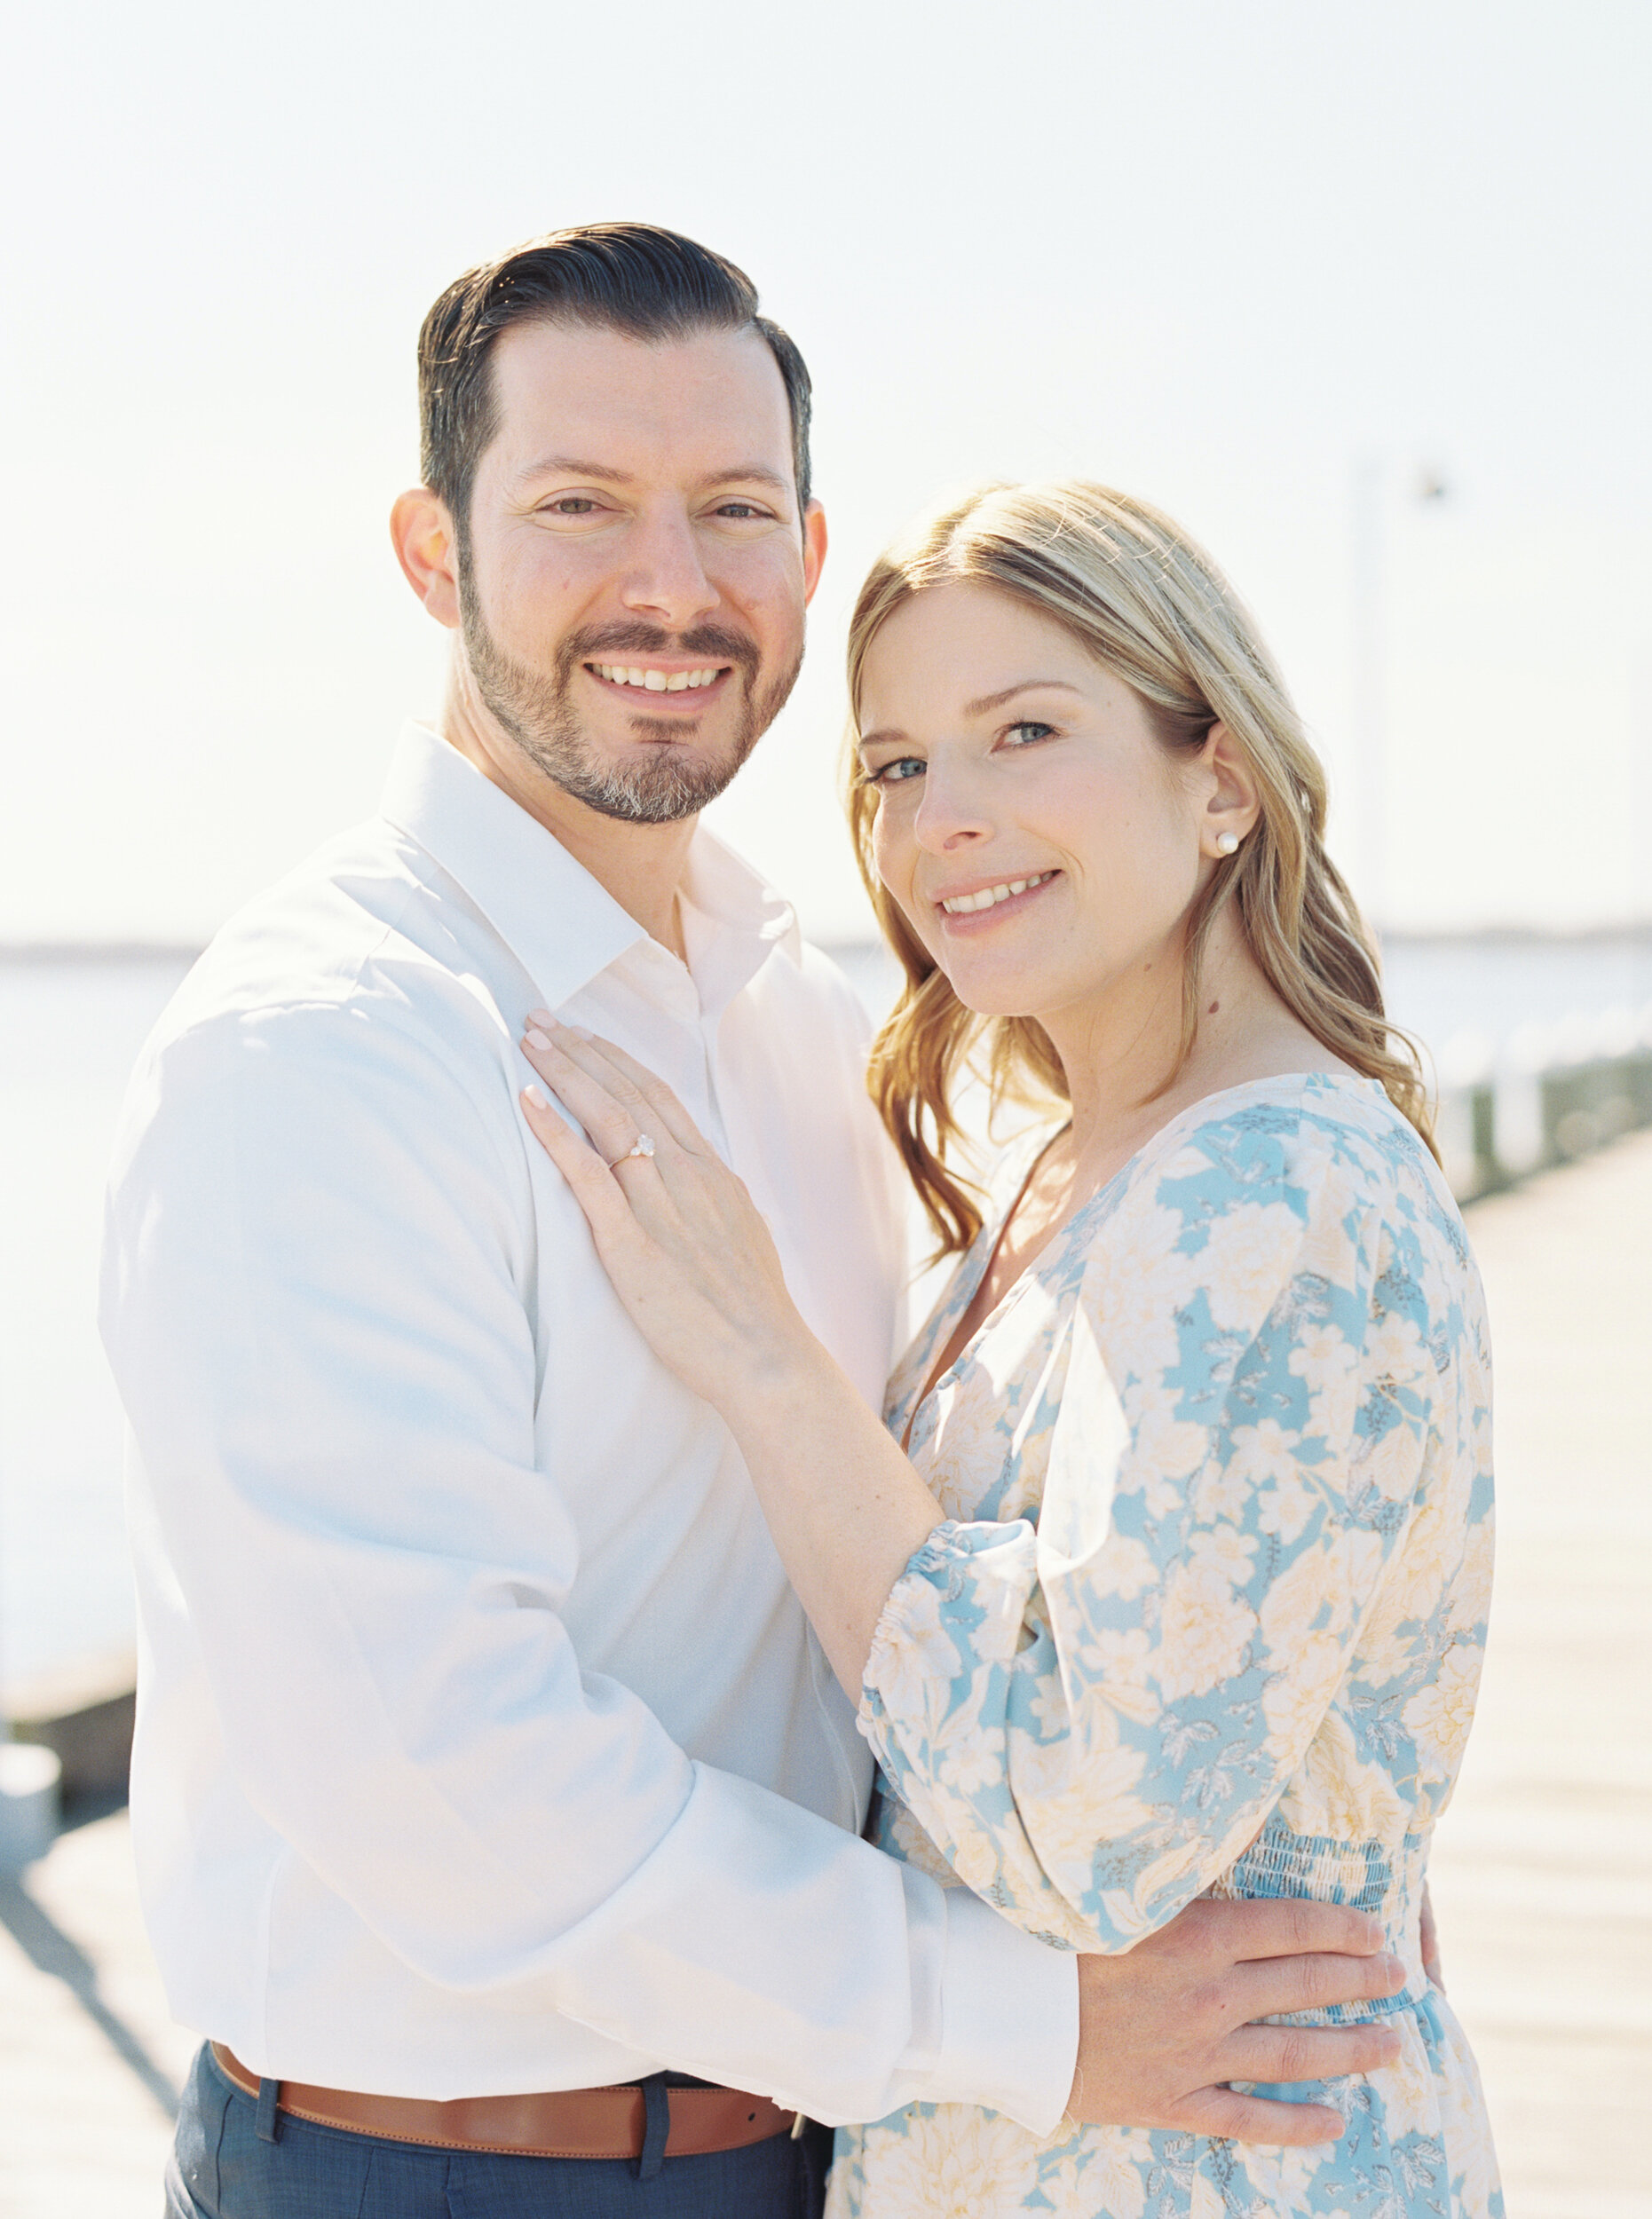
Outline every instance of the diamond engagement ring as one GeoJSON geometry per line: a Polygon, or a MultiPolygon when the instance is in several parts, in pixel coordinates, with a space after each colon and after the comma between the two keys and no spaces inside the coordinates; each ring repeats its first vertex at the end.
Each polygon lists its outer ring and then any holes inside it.
{"type": "Polygon", "coordinates": [[[636,1158],[649,1158],[653,1157],[656,1151],[656,1144],[652,1137],[640,1133],[632,1146],[619,1157],[613,1160],[608,1166],[612,1172],[619,1164],[636,1158]]]}

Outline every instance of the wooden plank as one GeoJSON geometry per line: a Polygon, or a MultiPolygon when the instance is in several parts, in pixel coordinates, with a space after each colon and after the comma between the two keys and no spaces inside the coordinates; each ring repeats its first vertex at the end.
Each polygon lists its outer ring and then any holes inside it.
{"type": "Polygon", "coordinates": [[[1479,2054],[1496,2128],[1511,2219],[1644,2219],[1652,2206],[1645,2133],[1652,2078],[1652,1472],[1644,1391],[1652,1329],[1652,1135],[1643,1134],[1473,1209],[1468,1222],[1488,1287],[1497,1377],[1499,1530],[1497,1587],[1483,1694],[1456,1800],[1439,1828],[1433,1876],[1450,1994],[1479,2054]]]}

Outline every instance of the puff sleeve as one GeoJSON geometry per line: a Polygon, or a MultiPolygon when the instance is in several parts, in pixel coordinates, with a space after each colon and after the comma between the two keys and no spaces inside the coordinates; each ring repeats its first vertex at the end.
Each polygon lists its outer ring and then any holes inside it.
{"type": "Polygon", "coordinates": [[[1364,1137],[1276,1106],[1200,1125],[1153,1157],[1097,1217],[1014,1453],[1047,1457],[1037,1520],[941,1525],[892,1590],[868,1658],[860,1719],[893,1787],[965,1883],[1032,1933],[1076,1949],[1119,1952],[1168,1920],[1231,1865],[1304,1766],[1358,1764],[1357,1752],[1320,1749],[1350,1650],[1411,1513],[1435,1410],[1443,1342],[1418,1212],[1364,1137]]]}

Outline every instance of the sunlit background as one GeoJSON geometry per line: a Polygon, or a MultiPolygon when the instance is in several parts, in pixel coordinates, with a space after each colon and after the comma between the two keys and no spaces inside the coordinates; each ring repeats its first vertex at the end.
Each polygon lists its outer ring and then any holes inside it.
{"type": "MultiPolygon", "coordinates": [[[[818,474],[834,540],[798,693],[715,817],[792,896],[816,936],[850,943],[870,933],[835,802],[843,618],[866,561],[915,508],[977,478],[1083,471],[1156,499],[1205,538],[1261,614],[1332,770],[1335,847],[1392,942],[1395,1003],[1435,1049],[1652,993],[1642,952],[1623,936],[1540,949],[1407,945],[1400,936],[1494,927],[1618,928],[1652,914],[1652,533],[1645,11],[1625,6],[1152,4],[636,8],[326,4],[243,10],[160,6],[29,11],[10,30],[5,168],[10,528],[0,539],[5,710],[0,944],[196,949],[235,904],[374,802],[398,723],[436,707],[447,643],[395,570],[384,519],[392,494],[417,477],[413,341],[425,306],[461,267],[534,231],[592,216],[637,215],[678,225],[740,260],[805,349],[818,379],[818,474]]],[[[31,1269],[7,1278],[0,1449],[10,1470],[56,1471],[58,1504],[108,1498],[115,1418],[86,1323],[98,1169],[123,1075],[178,965],[4,965],[5,1180],[31,1269]]],[[[56,1535],[14,1511],[0,1651],[12,1670],[125,1608],[118,1548],[60,1598],[35,1576],[56,1535]]]]}
{"type": "Polygon", "coordinates": [[[125,1069],[190,954],[237,904],[333,830],[371,812],[398,723],[436,710],[446,647],[391,559],[388,505],[417,476],[413,341],[429,302],[463,266],[538,231],[589,217],[636,216],[687,230],[745,265],[815,372],[817,475],[834,541],[797,694],[714,818],[795,901],[812,935],[851,949],[871,936],[835,802],[843,619],[868,558],[916,508],[974,480],[1083,472],[1151,498],[1197,531],[1259,613],[1332,770],[1334,847],[1387,939],[1394,1000],[1451,1075],[1536,1070],[1559,1040],[1635,1042],[1652,987],[1652,314],[1651,12],[1627,0],[1144,0],[1003,4],[712,0],[700,9],[293,0],[280,10],[158,1],[13,12],[4,42],[4,732],[0,876],[0,1686],[130,1639],[118,1509],[118,1419],[90,1323],[101,1164],[125,1069]]]}
{"type": "Polygon", "coordinates": [[[1258,610],[1338,776],[1340,843],[1356,872],[1379,847],[1385,921],[1417,926],[1620,920],[1648,907],[1648,793],[1633,750],[1652,658],[1646,67],[1652,18],[1632,4],[717,4],[702,8],[322,4],[240,9],[162,4],[17,12],[7,38],[7,800],[0,864],[4,938],[194,940],[327,831],[370,809],[397,720],[435,701],[442,644],[389,560],[385,510],[417,471],[412,345],[423,309],[461,267],[534,231],[593,216],[638,215],[684,228],[739,260],[806,351],[818,383],[818,479],[836,533],[807,681],[723,816],[827,933],[861,923],[830,794],[842,612],[868,557],[916,505],[979,477],[1083,471],[1155,498],[1205,537],[1258,610]],[[1382,791],[1356,765],[1360,533],[1380,541],[1382,791]]]}

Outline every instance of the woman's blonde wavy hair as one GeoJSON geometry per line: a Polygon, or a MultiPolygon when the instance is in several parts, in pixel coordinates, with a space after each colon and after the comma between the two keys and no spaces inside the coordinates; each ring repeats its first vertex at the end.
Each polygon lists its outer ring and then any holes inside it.
{"type": "MultiPolygon", "coordinates": [[[[1184,1066],[1198,1033],[1200,964],[1217,919],[1234,904],[1253,957],[1281,1000],[1330,1053],[1382,1085],[1395,1105],[1433,1148],[1427,1094],[1414,1046],[1387,1022],[1375,949],[1348,887],[1325,852],[1326,777],[1250,615],[1214,564],[1172,520],[1144,503],[1098,485],[1075,480],[1046,485],[988,486],[937,514],[875,563],[855,604],[848,649],[849,694],[857,727],[866,655],[881,627],[914,594],[960,580],[992,587],[1059,623],[1142,699],[1162,742],[1173,754],[1197,749],[1219,719],[1247,757],[1261,795],[1261,818],[1233,857],[1220,860],[1186,918],[1182,1036],[1166,1089],[1184,1066]]],[[[874,1044],[868,1083],[946,1255],[969,1246],[983,1220],[971,1185],[947,1167],[948,1153],[962,1138],[953,1103],[958,1082],[971,1067],[984,1071],[995,1098],[1067,1098],[1065,1078],[1047,1032],[1030,1016],[982,1018],[963,1006],[875,874],[872,841],[879,790],[858,775],[851,737],[847,802],[858,860],[884,934],[905,969],[905,989],[874,1044]]]]}

